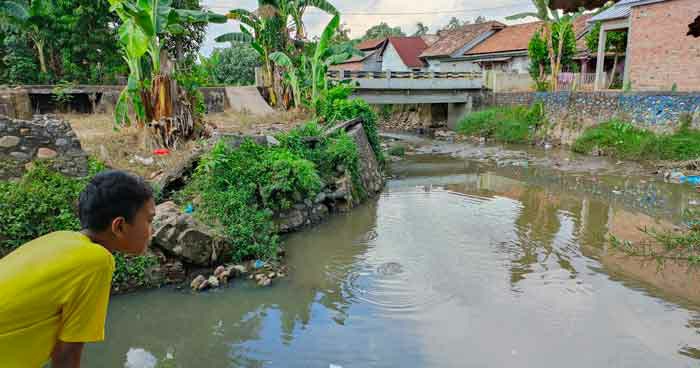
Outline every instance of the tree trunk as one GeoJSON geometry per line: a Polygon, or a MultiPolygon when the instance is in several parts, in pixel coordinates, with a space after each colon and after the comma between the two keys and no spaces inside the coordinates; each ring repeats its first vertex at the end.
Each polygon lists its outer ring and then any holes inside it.
{"type": "Polygon", "coordinates": [[[547,43],[547,47],[550,60],[551,78],[551,84],[550,89],[555,92],[557,88],[557,81],[555,77],[554,67],[556,62],[553,48],[553,34],[551,25],[551,21],[545,21],[544,30],[546,34],[547,43]]]}
{"type": "Polygon", "coordinates": [[[42,73],[46,74],[48,71],[46,63],[46,60],[44,52],[44,45],[43,41],[37,40],[35,38],[35,46],[37,50],[38,57],[40,65],[40,69],[42,73]]]}
{"type": "Polygon", "coordinates": [[[616,72],[618,61],[618,53],[616,52],[614,56],[614,60],[613,67],[611,73],[610,80],[608,83],[608,89],[611,89],[612,85],[614,84],[616,72]]]}
{"type": "Polygon", "coordinates": [[[553,77],[556,81],[554,88],[555,92],[558,88],[558,75],[560,74],[561,66],[561,60],[563,52],[565,34],[564,34],[560,28],[559,43],[557,52],[556,63],[553,69],[553,77]]]}

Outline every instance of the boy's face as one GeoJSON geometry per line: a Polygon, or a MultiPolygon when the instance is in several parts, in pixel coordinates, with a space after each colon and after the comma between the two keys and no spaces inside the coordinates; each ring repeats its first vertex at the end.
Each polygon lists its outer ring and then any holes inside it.
{"type": "Polygon", "coordinates": [[[123,222],[119,238],[119,251],[127,254],[134,255],[143,254],[147,248],[152,236],[152,222],[155,215],[155,203],[153,199],[149,199],[138,211],[131,222],[123,222]]]}

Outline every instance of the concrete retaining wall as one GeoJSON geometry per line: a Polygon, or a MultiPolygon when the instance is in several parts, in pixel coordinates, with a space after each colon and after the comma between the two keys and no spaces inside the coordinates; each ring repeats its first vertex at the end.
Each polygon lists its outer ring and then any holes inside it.
{"type": "Polygon", "coordinates": [[[552,138],[563,144],[571,144],[588,127],[613,119],[628,121],[639,127],[661,133],[672,131],[678,127],[684,115],[691,118],[694,126],[700,128],[700,92],[687,93],[655,92],[562,92],[550,93],[536,92],[526,93],[499,93],[491,94],[488,106],[507,106],[518,105],[529,106],[539,102],[543,103],[549,120],[552,138]]]}

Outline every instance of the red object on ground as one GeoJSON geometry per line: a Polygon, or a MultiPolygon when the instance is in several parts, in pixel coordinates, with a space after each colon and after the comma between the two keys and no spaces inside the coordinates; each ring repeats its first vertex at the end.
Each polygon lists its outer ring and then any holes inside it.
{"type": "Polygon", "coordinates": [[[167,149],[155,149],[153,152],[153,154],[158,155],[167,155],[171,152],[167,149]]]}

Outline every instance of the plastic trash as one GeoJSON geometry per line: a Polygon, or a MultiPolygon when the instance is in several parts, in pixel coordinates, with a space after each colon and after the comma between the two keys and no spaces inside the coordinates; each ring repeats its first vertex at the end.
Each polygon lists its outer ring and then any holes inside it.
{"type": "Polygon", "coordinates": [[[259,269],[263,267],[264,267],[265,264],[266,263],[261,260],[256,260],[253,265],[253,266],[255,269],[259,269]]]}
{"type": "Polygon", "coordinates": [[[192,204],[190,203],[189,205],[188,203],[185,209],[185,213],[190,214],[192,214],[194,212],[194,208],[192,204]]]}
{"type": "Polygon", "coordinates": [[[161,155],[166,155],[170,154],[170,151],[167,149],[155,149],[153,152],[153,154],[163,156],[161,155]]]}
{"type": "Polygon", "coordinates": [[[694,185],[700,185],[700,176],[684,176],[681,180],[682,183],[686,183],[694,185]]]}

